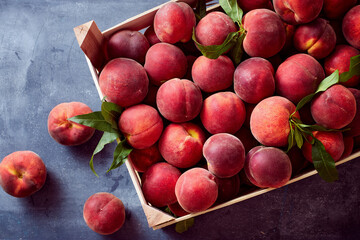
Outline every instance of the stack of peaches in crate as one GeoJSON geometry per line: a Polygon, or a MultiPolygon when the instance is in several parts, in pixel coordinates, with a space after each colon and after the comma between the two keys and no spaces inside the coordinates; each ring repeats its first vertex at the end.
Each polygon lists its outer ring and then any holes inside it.
{"type": "Polygon", "coordinates": [[[219,4],[207,11],[205,1],[195,1],[192,6],[184,2],[169,2],[159,7],[144,34],[138,31],[123,28],[104,38],[101,49],[102,61],[87,54],[91,62],[97,69],[100,95],[104,96],[101,112],[74,117],[70,120],[105,131],[94,154],[101,150],[104,145],[116,140],[118,144],[114,153],[114,160],[109,170],[118,167],[127,159],[138,174],[142,194],[149,205],[168,212],[178,217],[200,213],[220,204],[246,195],[248,189],[271,189],[283,186],[303,173],[305,169],[315,169],[324,180],[331,182],[339,179],[335,162],[356,158],[358,153],[351,155],[359,145],[360,127],[360,86],[360,8],[356,1],[314,0],[309,1],[285,0],[264,1],[220,0],[219,4]],[[104,120],[104,125],[98,126],[98,119],[104,120]]]}

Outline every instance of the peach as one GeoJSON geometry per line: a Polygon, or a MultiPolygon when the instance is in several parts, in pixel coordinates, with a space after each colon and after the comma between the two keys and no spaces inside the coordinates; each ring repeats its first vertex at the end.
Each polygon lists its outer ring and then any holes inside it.
{"type": "Polygon", "coordinates": [[[243,144],[245,149],[245,153],[247,153],[253,148],[256,146],[260,145],[260,143],[256,140],[252,134],[250,129],[248,127],[244,126],[242,126],[239,131],[238,131],[233,135],[236,136],[243,144]]]}
{"type": "Polygon", "coordinates": [[[202,109],[200,113],[200,118],[202,123],[206,130],[212,134],[221,133],[228,133],[233,134],[237,132],[241,127],[245,121],[246,113],[245,107],[242,101],[235,93],[231,92],[219,92],[214,94],[213,94],[205,99],[203,105],[202,109]]]}
{"type": "Polygon", "coordinates": [[[160,162],[153,165],[142,175],[141,179],[142,185],[142,189],[145,199],[155,207],[163,207],[174,203],[178,200],[175,195],[175,185],[180,177],[181,173],[177,168],[169,164],[164,162],[160,162]]]}
{"type": "Polygon", "coordinates": [[[161,155],[159,151],[158,146],[159,145],[155,144],[145,149],[133,149],[128,156],[128,160],[129,160],[136,171],[140,172],[144,172],[152,165],[156,163],[161,161],[162,159],[161,155]]]}
{"type": "Polygon", "coordinates": [[[173,78],[182,78],[186,74],[187,68],[187,60],[185,54],[177,47],[173,45],[166,43],[158,43],[150,47],[146,55],[145,63],[144,67],[149,77],[151,83],[157,86],[159,86],[166,81],[173,78]]]}
{"type": "Polygon", "coordinates": [[[219,133],[213,135],[207,139],[203,147],[203,154],[207,162],[208,166],[208,170],[216,176],[222,178],[228,178],[238,174],[244,165],[245,157],[245,149],[243,143],[236,137],[230,134],[226,133],[219,133]]]}
{"type": "MultiPolygon", "coordinates": [[[[327,152],[331,155],[335,162],[339,160],[340,160],[341,157],[344,151],[344,143],[343,136],[341,132],[326,132],[314,131],[313,133],[314,137],[320,141],[324,146],[326,151],[327,152]]],[[[312,146],[309,142],[305,141],[302,148],[302,151],[304,156],[308,161],[313,162],[312,157],[312,146]]],[[[309,137],[309,141],[313,138],[309,137]]]]}
{"type": "Polygon", "coordinates": [[[291,53],[296,50],[294,50],[293,42],[293,38],[296,28],[296,26],[283,22],[285,28],[286,36],[286,40],[284,46],[281,51],[280,53],[286,56],[294,55],[291,53]]]}
{"type": "Polygon", "coordinates": [[[146,29],[144,33],[144,35],[147,39],[150,45],[151,46],[157,43],[160,43],[161,42],[156,35],[156,33],[155,33],[153,25],[152,25],[146,29]]]}
{"type": "MultiPolygon", "coordinates": [[[[283,97],[279,96],[273,96],[263,100],[257,104],[253,111],[251,115],[250,122],[250,128],[253,135],[257,141],[266,146],[280,147],[288,145],[288,137],[290,133],[289,116],[294,112],[296,108],[294,104],[287,99],[283,97]]],[[[297,111],[294,115],[294,117],[301,119],[297,111]]]]}
{"type": "Polygon", "coordinates": [[[346,128],[350,128],[350,130],[343,133],[347,136],[350,136],[355,137],[360,135],[360,90],[353,88],[349,88],[348,90],[354,95],[356,102],[356,114],[354,118],[351,123],[346,126],[346,128]]]}
{"type": "Polygon", "coordinates": [[[277,94],[286,98],[296,104],[303,98],[308,95],[315,92],[317,88],[321,81],[325,78],[325,74],[323,69],[319,62],[316,59],[309,55],[300,53],[301,54],[296,54],[286,59],[278,68],[275,74],[275,86],[277,94]]]}
{"type": "Polygon", "coordinates": [[[321,18],[317,18],[317,19],[307,24],[301,25],[296,29],[293,38],[293,42],[296,49],[301,52],[306,52],[310,55],[317,59],[322,59],[329,55],[333,50],[336,44],[336,35],[332,27],[329,22],[321,18]]]}
{"type": "Polygon", "coordinates": [[[276,12],[285,22],[293,25],[297,25],[311,22],[312,21],[317,18],[321,11],[323,6],[323,0],[274,0],[273,5],[276,12]]]}
{"type": "Polygon", "coordinates": [[[177,202],[169,205],[168,206],[168,207],[172,213],[176,215],[177,217],[181,217],[190,214],[187,212],[182,208],[178,202],[177,202]]]}
{"type": "Polygon", "coordinates": [[[244,12],[248,12],[255,9],[264,8],[270,8],[271,4],[271,1],[267,0],[237,0],[238,5],[244,12]]]}
{"type": "Polygon", "coordinates": [[[345,13],[356,4],[357,0],[324,0],[323,7],[323,11],[326,17],[330,19],[337,19],[342,18],[345,13]]]}
{"type": "Polygon", "coordinates": [[[345,87],[341,85],[337,84],[329,88],[325,91],[321,93],[314,98],[311,103],[311,112],[312,116],[316,123],[327,128],[336,129],[340,129],[346,126],[353,121],[356,113],[356,101],[354,95],[345,87]]]}
{"type": "Polygon", "coordinates": [[[345,44],[348,45],[348,44],[342,32],[342,19],[338,19],[340,20],[330,20],[330,24],[332,27],[336,35],[336,43],[337,45],[341,44],[345,44]]]}
{"type": "MultiPolygon", "coordinates": [[[[360,51],[348,45],[339,45],[337,46],[336,46],[334,51],[325,59],[324,64],[325,71],[326,75],[329,75],[338,69],[340,74],[344,72],[349,71],[351,57],[355,56],[360,54],[360,51]]],[[[360,76],[358,75],[353,77],[346,82],[342,82],[341,84],[348,87],[352,87],[357,86],[360,82],[360,76]]]]}
{"type": "Polygon", "coordinates": [[[218,11],[208,13],[204,18],[200,20],[195,29],[195,33],[196,39],[199,43],[205,46],[216,45],[221,45],[229,34],[237,31],[237,27],[233,21],[230,17],[223,13],[218,11]]]}
{"type": "Polygon", "coordinates": [[[216,59],[210,59],[204,56],[199,56],[195,61],[192,68],[192,76],[193,80],[199,87],[202,91],[207,92],[214,92],[226,89],[232,85],[233,81],[233,76],[235,68],[230,58],[226,56],[221,56],[216,59]]]}
{"type": "Polygon", "coordinates": [[[289,180],[291,176],[292,170],[291,162],[287,154],[281,150],[277,148],[271,147],[256,147],[256,149],[250,151],[246,159],[245,168],[245,172],[250,181],[255,185],[261,188],[265,188],[269,187],[274,188],[278,188],[285,185],[289,180]]]}
{"type": "Polygon", "coordinates": [[[349,44],[355,48],[360,49],[360,23],[359,25],[360,19],[360,5],[356,5],[347,12],[343,19],[342,26],[342,31],[344,35],[345,38],[349,44]]]}
{"type": "Polygon", "coordinates": [[[255,104],[259,102],[264,98],[272,96],[275,90],[274,70],[271,64],[268,60],[257,57],[253,57],[255,58],[250,58],[240,63],[237,67],[234,74],[234,89],[236,94],[245,102],[255,104]]]}
{"type": "Polygon", "coordinates": [[[40,190],[43,186],[46,180],[47,171],[43,161],[42,160],[39,155],[31,151],[16,151],[4,157],[0,164],[0,185],[6,193],[12,196],[20,198],[27,197],[31,195],[40,190]]]}
{"type": "Polygon", "coordinates": [[[86,201],[83,208],[83,217],[86,223],[90,229],[97,233],[104,235],[108,235],[113,233],[119,230],[123,225],[125,221],[125,208],[123,202],[118,198],[111,193],[103,192],[99,192],[89,197],[86,201]]]}
{"type": "Polygon", "coordinates": [[[63,145],[71,146],[78,145],[82,144],[86,142],[94,135],[95,129],[84,125],[79,124],[67,119],[79,115],[92,113],[92,111],[86,104],[79,102],[68,102],[66,103],[61,103],[54,107],[50,112],[48,116],[47,127],[48,125],[48,131],[51,137],[57,142],[63,145]]]}
{"type": "Polygon", "coordinates": [[[148,91],[149,80],[145,70],[139,63],[134,60],[126,58],[116,58],[107,63],[104,68],[100,74],[99,79],[99,84],[101,91],[108,101],[112,102],[121,106],[126,107],[134,105],[140,103],[145,97],[148,91]]]}
{"type": "Polygon", "coordinates": [[[177,182],[175,187],[175,191],[176,197],[180,205],[186,212],[193,213],[203,211],[207,209],[212,206],[215,202],[218,196],[218,187],[216,181],[216,177],[207,170],[202,168],[196,168],[198,167],[185,171],[180,177],[177,182]]]}
{"type": "Polygon", "coordinates": [[[148,49],[149,49],[150,45],[146,37],[141,33],[137,31],[127,30],[120,30],[112,35],[109,39],[107,43],[107,52],[110,59],[119,58],[129,58],[134,60],[140,63],[140,64],[144,64],[145,60],[145,56],[148,49]]]}
{"type": "Polygon", "coordinates": [[[257,57],[268,58],[280,52],[284,45],[286,40],[286,34],[285,29],[283,23],[278,15],[274,12],[270,10],[266,9],[255,9],[245,14],[243,18],[243,27],[247,32],[243,44],[244,51],[251,57],[257,57]]]}
{"type": "Polygon", "coordinates": [[[200,161],[202,157],[202,153],[203,145],[205,141],[205,135],[201,128],[195,124],[188,122],[187,123],[177,124],[169,124],[164,130],[160,138],[159,143],[159,149],[161,154],[166,161],[172,165],[179,168],[188,168],[193,166],[200,161]]]}
{"type": "Polygon", "coordinates": [[[179,123],[189,121],[193,119],[200,113],[203,102],[202,97],[201,91],[192,81],[186,80],[175,79],[171,79],[160,86],[156,96],[156,101],[158,109],[162,116],[171,121],[179,123]]]}
{"type": "Polygon", "coordinates": [[[216,178],[216,181],[218,185],[218,197],[216,202],[220,204],[221,203],[228,201],[235,198],[239,193],[240,191],[240,179],[239,174],[237,174],[232,177],[228,178],[216,178]]]}
{"type": "Polygon", "coordinates": [[[120,130],[123,134],[129,144],[133,147],[138,149],[142,149],[147,148],[155,144],[159,139],[163,129],[163,123],[162,119],[156,109],[150,106],[144,104],[140,104],[128,108],[122,113],[119,119],[118,125],[120,130]]]}
{"type": "Polygon", "coordinates": [[[344,138],[343,136],[344,146],[344,150],[342,156],[341,155],[340,159],[343,159],[351,155],[352,152],[354,147],[354,138],[349,136],[345,136],[344,138]]]}
{"type": "Polygon", "coordinates": [[[192,35],[192,31],[196,24],[196,20],[195,15],[193,10],[187,3],[181,2],[170,2],[163,5],[156,13],[154,19],[154,30],[157,36],[161,42],[172,43],[172,44],[180,41],[182,42],[186,42],[190,40],[192,35]]]}

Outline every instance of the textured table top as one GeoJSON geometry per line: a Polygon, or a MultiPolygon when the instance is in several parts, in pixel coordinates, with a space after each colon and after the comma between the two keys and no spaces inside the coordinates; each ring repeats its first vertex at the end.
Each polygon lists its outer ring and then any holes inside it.
{"type": "Polygon", "coordinates": [[[76,101],[84,102],[94,110],[100,110],[100,101],[83,54],[79,47],[74,35],[73,28],[90,20],[95,20],[101,31],[164,2],[166,0],[140,0],[136,1],[124,0],[95,1],[91,0],[64,0],[56,1],[34,0],[0,0],[0,159],[17,150],[32,150],[41,156],[48,168],[48,177],[43,189],[30,197],[22,199],[13,198],[0,189],[0,239],[177,239],[339,239],[360,239],[360,160],[356,159],[338,167],[340,180],[330,184],[321,180],[319,176],[314,176],[274,191],[219,210],[196,217],[194,226],[188,231],[182,234],[175,233],[174,225],[155,231],[148,227],[145,216],[125,165],[105,175],[111,163],[114,144],[108,147],[94,158],[94,162],[99,178],[93,175],[88,165],[90,157],[101,135],[97,132],[88,144],[75,147],[68,147],[57,144],[48,134],[46,122],[50,110],[56,105],[63,102],[76,101]],[[86,226],[82,216],[83,203],[95,192],[112,192],[123,201],[126,208],[126,222],[121,230],[112,235],[102,236],[95,233],[86,226]]]}

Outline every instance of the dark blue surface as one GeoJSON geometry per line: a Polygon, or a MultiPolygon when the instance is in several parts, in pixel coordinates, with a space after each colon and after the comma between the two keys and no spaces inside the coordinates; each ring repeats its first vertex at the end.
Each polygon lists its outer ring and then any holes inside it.
{"type": "Polygon", "coordinates": [[[360,160],[356,159],[339,167],[340,180],[331,184],[322,181],[319,176],[314,176],[274,191],[220,210],[196,217],[194,227],[182,234],[175,233],[173,226],[154,231],[148,227],[147,222],[129,175],[125,166],[105,174],[112,160],[113,146],[108,147],[94,158],[95,167],[100,177],[95,177],[88,166],[88,162],[100,136],[99,132],[85,145],[74,147],[68,147],[57,144],[48,134],[46,125],[48,113],[57,104],[70,101],[80,101],[86,103],[94,110],[100,110],[100,100],[94,85],[83,54],[75,39],[73,28],[90,20],[95,20],[100,30],[104,30],[142,12],[165,2],[165,0],[149,1],[112,0],[108,1],[81,0],[41,1],[0,0],[0,159],[17,150],[32,150],[41,156],[48,168],[48,177],[44,187],[31,197],[23,199],[15,199],[0,189],[0,239],[196,239],[360,239],[360,160]],[[111,236],[101,236],[91,231],[86,225],[82,216],[83,205],[87,198],[93,194],[102,191],[113,193],[125,203],[127,218],[122,229],[111,236]]]}

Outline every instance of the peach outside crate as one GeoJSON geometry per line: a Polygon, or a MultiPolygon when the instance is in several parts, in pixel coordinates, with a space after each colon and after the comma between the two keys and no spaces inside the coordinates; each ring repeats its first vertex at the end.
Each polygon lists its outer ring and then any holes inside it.
{"type": "MultiPolygon", "coordinates": [[[[80,47],[83,51],[100,98],[103,99],[103,95],[99,87],[98,81],[99,79],[99,70],[104,64],[106,60],[103,49],[105,40],[111,36],[114,33],[122,29],[136,30],[137,31],[145,29],[151,25],[155,14],[158,9],[166,3],[165,3],[131,18],[111,28],[101,32],[94,21],[90,21],[74,28],[74,31],[80,47]]],[[[138,172],[133,167],[129,161],[126,161],[126,166],[130,175],[148,222],[149,226],[155,230],[202,214],[232,205],[268,192],[274,190],[273,188],[259,189],[255,189],[241,194],[236,198],[210,208],[205,211],[186,215],[186,216],[176,218],[173,216],[152,206],[145,199],[141,189],[141,180],[138,172]]],[[[311,176],[317,174],[316,170],[311,169],[304,171],[291,179],[287,184],[290,184],[311,176]]],[[[220,6],[217,1],[211,1],[207,0],[207,11],[218,10],[220,6]]],[[[360,157],[360,151],[359,151],[342,160],[336,162],[336,166],[354,159],[360,157]]],[[[182,2],[193,3],[195,0],[175,0],[172,2],[182,2]]]]}

